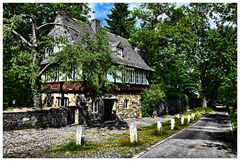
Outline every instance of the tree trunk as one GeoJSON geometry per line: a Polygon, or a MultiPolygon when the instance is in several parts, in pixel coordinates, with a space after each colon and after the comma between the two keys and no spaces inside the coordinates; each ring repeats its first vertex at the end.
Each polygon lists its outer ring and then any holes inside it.
{"type": "Polygon", "coordinates": [[[33,106],[36,107],[42,107],[42,103],[41,99],[40,88],[41,88],[40,86],[40,82],[38,77],[36,78],[32,78],[32,82],[31,86],[33,99],[33,106]]]}
{"type": "Polygon", "coordinates": [[[41,107],[42,106],[41,103],[41,94],[36,90],[35,90],[31,93],[33,93],[33,106],[36,107],[41,107]]]}
{"type": "Polygon", "coordinates": [[[31,86],[33,98],[33,103],[34,107],[41,107],[41,100],[40,87],[41,89],[40,79],[38,75],[39,71],[39,64],[37,49],[36,50],[37,44],[36,45],[37,39],[36,22],[34,15],[31,16],[32,22],[32,43],[32,70],[33,72],[31,80],[31,86]]]}

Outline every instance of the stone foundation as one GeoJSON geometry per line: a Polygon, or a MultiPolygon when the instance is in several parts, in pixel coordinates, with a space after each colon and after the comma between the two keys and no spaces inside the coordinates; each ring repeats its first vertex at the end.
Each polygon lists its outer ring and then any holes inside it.
{"type": "MultiPolygon", "coordinates": [[[[96,123],[103,120],[104,112],[104,101],[105,99],[109,99],[113,100],[113,104],[112,111],[113,117],[116,117],[121,120],[129,118],[140,118],[142,117],[140,107],[140,100],[141,98],[139,94],[120,93],[117,93],[113,94],[109,94],[101,97],[95,98],[90,97],[86,98],[87,100],[87,110],[89,119],[87,121],[94,123],[95,122],[96,123]],[[99,108],[97,113],[93,113],[93,100],[95,100],[99,101],[99,108]],[[124,101],[127,100],[128,102],[128,108],[124,109],[124,101]]],[[[52,93],[50,94],[44,94],[42,95],[43,105],[47,107],[46,100],[51,100],[52,104],[47,104],[54,107],[58,107],[58,98],[62,95],[58,93],[52,93]]],[[[80,97],[80,94],[74,94],[70,93],[72,94],[64,94],[64,98],[68,98],[69,102],[68,106],[77,106],[76,104],[76,100],[79,95],[80,97]]]]}
{"type": "Polygon", "coordinates": [[[118,96],[117,94],[117,99],[115,103],[114,109],[112,110],[115,110],[117,115],[120,119],[135,118],[141,118],[142,116],[141,117],[140,103],[140,99],[141,99],[140,95],[126,94],[119,94],[118,96]],[[128,108],[126,109],[124,109],[124,101],[127,100],[128,100],[128,108]]]}

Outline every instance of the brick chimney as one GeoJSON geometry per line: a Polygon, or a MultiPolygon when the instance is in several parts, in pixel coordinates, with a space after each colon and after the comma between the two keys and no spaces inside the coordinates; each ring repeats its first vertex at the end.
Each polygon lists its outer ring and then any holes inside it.
{"type": "Polygon", "coordinates": [[[97,33],[100,28],[100,20],[96,19],[92,19],[94,20],[91,20],[91,26],[95,34],[96,33],[97,33]]]}

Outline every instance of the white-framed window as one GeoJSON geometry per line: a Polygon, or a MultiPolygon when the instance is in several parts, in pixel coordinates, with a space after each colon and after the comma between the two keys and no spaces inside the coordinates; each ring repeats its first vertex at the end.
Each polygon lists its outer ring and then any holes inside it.
{"type": "Polygon", "coordinates": [[[130,72],[130,83],[135,83],[135,72],[136,71],[132,70],[128,72],[130,72]]]}
{"type": "Polygon", "coordinates": [[[98,113],[99,109],[99,101],[93,101],[92,106],[92,113],[98,113]]]}
{"type": "MultiPolygon", "coordinates": [[[[114,78],[116,83],[117,82],[117,83],[122,83],[122,80],[120,79],[124,75],[122,73],[123,73],[121,70],[116,70],[116,75],[118,76],[116,78],[114,78]],[[118,78],[117,78],[118,77],[118,78]]],[[[125,81],[125,80],[124,80],[125,81]]]]}
{"type": "MultiPolygon", "coordinates": [[[[69,105],[69,98],[68,97],[64,97],[63,101],[64,101],[63,105],[64,103],[64,107],[68,107],[69,105]]],[[[61,97],[57,97],[58,102],[58,106],[61,106],[61,99],[62,101],[61,97]]]]}
{"type": "Polygon", "coordinates": [[[69,80],[75,80],[75,75],[76,71],[75,73],[75,68],[73,67],[72,66],[70,76],[69,80]]]}
{"type": "Polygon", "coordinates": [[[139,84],[143,84],[143,73],[139,71],[139,84]]]}
{"type": "Polygon", "coordinates": [[[145,73],[143,72],[141,72],[141,84],[144,84],[144,79],[145,73]]]}
{"type": "Polygon", "coordinates": [[[109,82],[114,82],[114,78],[112,74],[107,73],[107,78],[109,82]]]}
{"type": "Polygon", "coordinates": [[[140,78],[139,73],[139,71],[135,71],[135,80],[136,84],[139,84],[140,83],[140,79],[138,78],[140,78]]]}
{"type": "Polygon", "coordinates": [[[123,48],[119,47],[117,47],[116,50],[118,55],[122,57],[123,55],[123,48]]]}
{"type": "Polygon", "coordinates": [[[69,98],[65,97],[64,100],[64,106],[67,107],[69,106],[69,98]]]}
{"type": "Polygon", "coordinates": [[[128,109],[128,104],[129,100],[125,99],[127,100],[124,100],[123,107],[123,109],[128,109]]]}
{"type": "Polygon", "coordinates": [[[130,73],[131,72],[127,71],[125,73],[124,71],[123,79],[125,83],[129,83],[130,73]]]}
{"type": "Polygon", "coordinates": [[[147,78],[147,74],[145,73],[143,73],[143,84],[149,85],[147,78]]]}

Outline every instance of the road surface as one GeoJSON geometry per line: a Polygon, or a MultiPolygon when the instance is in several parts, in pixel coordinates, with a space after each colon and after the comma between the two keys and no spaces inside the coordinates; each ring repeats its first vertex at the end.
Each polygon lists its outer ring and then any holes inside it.
{"type": "Polygon", "coordinates": [[[231,129],[229,117],[226,111],[221,110],[210,114],[204,117],[199,120],[194,124],[183,131],[179,133],[173,137],[163,142],[147,151],[139,156],[142,158],[237,158],[236,145],[236,141],[234,140],[233,133],[231,129]]]}

